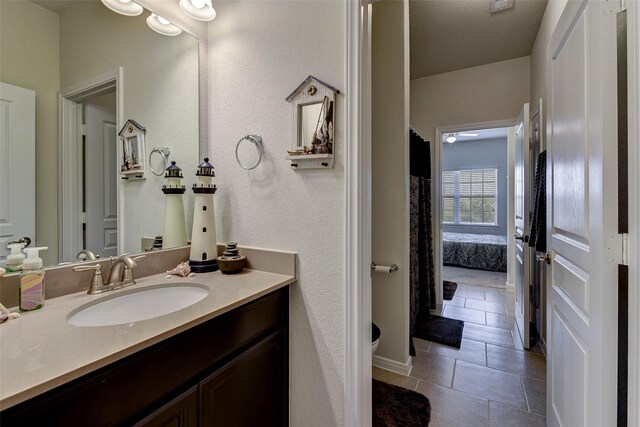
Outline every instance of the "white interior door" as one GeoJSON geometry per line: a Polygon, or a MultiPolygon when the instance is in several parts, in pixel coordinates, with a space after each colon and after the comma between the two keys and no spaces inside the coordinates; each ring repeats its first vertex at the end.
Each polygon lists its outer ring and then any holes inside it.
{"type": "Polygon", "coordinates": [[[35,91],[8,84],[0,83],[0,264],[3,264],[8,254],[6,246],[9,241],[16,240],[24,236],[30,237],[35,244],[35,176],[36,165],[35,156],[35,91]]]}
{"type": "Polygon", "coordinates": [[[530,230],[530,196],[529,192],[531,180],[529,137],[529,105],[527,102],[523,107],[516,124],[515,178],[515,236],[516,278],[516,321],[524,349],[530,348],[530,329],[529,325],[530,315],[530,271],[531,266],[529,248],[527,244],[528,237],[526,233],[530,230]]]}
{"type": "Polygon", "coordinates": [[[617,240],[617,166],[616,41],[615,14],[604,13],[604,1],[569,1],[563,12],[548,47],[549,66],[547,139],[548,143],[547,186],[547,227],[552,261],[548,273],[548,342],[547,421],[549,426],[616,426],[617,368],[617,258],[614,251],[621,249],[621,242],[617,240]]]}
{"type": "Polygon", "coordinates": [[[84,155],[85,169],[84,177],[85,225],[85,248],[90,250],[102,257],[118,255],[117,240],[117,182],[118,178],[117,169],[117,134],[115,109],[89,104],[85,104],[85,119],[86,131],[84,155]]]}

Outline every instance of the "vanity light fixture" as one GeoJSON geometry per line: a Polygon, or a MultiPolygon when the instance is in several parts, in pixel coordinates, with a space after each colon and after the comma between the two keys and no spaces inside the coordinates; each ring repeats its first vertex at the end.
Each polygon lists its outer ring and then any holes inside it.
{"type": "Polygon", "coordinates": [[[216,16],[216,12],[212,5],[212,0],[180,0],[179,5],[183,12],[194,19],[202,21],[209,21],[213,20],[216,16]]]}
{"type": "Polygon", "coordinates": [[[131,0],[101,0],[104,5],[111,10],[117,13],[127,16],[137,16],[143,13],[143,7],[131,0]]]}
{"type": "Polygon", "coordinates": [[[455,135],[455,134],[451,133],[453,134],[449,134],[446,138],[446,142],[452,144],[450,143],[454,143],[457,139],[455,135]]]}
{"type": "Polygon", "coordinates": [[[168,36],[175,36],[179,35],[182,31],[181,29],[173,24],[169,21],[164,18],[153,13],[146,20],[149,27],[160,34],[168,36]]]}

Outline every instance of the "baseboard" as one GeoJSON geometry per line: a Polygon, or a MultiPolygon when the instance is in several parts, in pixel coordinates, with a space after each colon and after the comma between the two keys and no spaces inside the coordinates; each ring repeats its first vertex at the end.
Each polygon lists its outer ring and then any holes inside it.
{"type": "Polygon", "coordinates": [[[508,282],[505,282],[506,288],[509,290],[515,290],[516,285],[508,282]]]}
{"type": "Polygon", "coordinates": [[[412,368],[412,358],[410,355],[405,363],[400,362],[393,360],[376,355],[372,355],[372,365],[379,368],[383,369],[406,376],[410,375],[412,368]]]}

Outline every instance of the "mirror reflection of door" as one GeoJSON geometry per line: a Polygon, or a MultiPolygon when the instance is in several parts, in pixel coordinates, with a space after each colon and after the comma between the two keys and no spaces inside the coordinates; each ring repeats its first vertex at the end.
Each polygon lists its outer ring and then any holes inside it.
{"type": "Polygon", "coordinates": [[[35,165],[33,161],[35,153],[35,113],[36,93],[32,90],[0,82],[0,265],[2,265],[8,254],[6,246],[8,242],[16,240],[23,236],[28,236],[35,240],[35,165]]]}
{"type": "Polygon", "coordinates": [[[118,176],[117,137],[115,99],[115,93],[111,93],[84,104],[84,118],[85,122],[83,184],[84,202],[84,248],[98,254],[103,258],[109,256],[114,256],[118,255],[117,240],[117,182],[118,176]]]}

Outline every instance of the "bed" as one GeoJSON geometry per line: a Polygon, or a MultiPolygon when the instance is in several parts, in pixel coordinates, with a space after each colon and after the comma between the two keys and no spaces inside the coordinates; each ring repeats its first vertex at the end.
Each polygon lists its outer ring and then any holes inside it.
{"type": "Polygon", "coordinates": [[[468,234],[448,232],[443,232],[443,264],[491,271],[506,272],[507,268],[507,241],[506,236],[502,236],[481,234],[468,234]]]}

